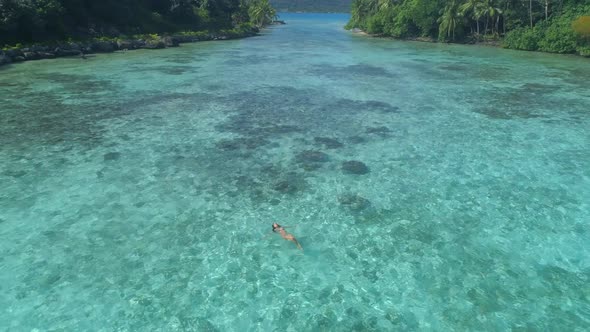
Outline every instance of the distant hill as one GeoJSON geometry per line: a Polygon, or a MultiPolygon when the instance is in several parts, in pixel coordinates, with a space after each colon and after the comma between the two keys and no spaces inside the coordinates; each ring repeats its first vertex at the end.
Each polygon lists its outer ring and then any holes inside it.
{"type": "Polygon", "coordinates": [[[306,12],[336,12],[349,13],[352,0],[270,0],[271,5],[279,12],[299,12],[297,11],[306,12]]]}

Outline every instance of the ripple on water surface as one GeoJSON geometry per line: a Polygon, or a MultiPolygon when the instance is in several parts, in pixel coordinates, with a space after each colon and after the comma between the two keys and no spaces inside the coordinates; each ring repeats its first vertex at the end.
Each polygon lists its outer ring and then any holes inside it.
{"type": "Polygon", "coordinates": [[[14,330],[276,330],[333,331],[436,330],[553,330],[582,331],[590,328],[590,224],[590,161],[588,132],[590,101],[585,84],[588,60],[474,47],[399,42],[359,37],[342,30],[347,16],[286,15],[287,24],[243,40],[189,44],[173,49],[99,55],[84,62],[72,59],[29,62],[2,69],[0,144],[0,291],[1,329],[14,330]],[[290,229],[305,248],[303,252],[269,232],[272,221],[296,227],[290,229]]]}

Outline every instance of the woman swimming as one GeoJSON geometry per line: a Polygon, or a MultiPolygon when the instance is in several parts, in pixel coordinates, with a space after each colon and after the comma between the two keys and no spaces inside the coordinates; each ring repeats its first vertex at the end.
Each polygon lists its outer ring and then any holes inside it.
{"type": "Polygon", "coordinates": [[[278,231],[281,236],[285,239],[294,242],[300,250],[304,250],[303,249],[299,243],[293,235],[286,232],[285,228],[277,223],[273,223],[272,228],[273,233],[278,231]]]}

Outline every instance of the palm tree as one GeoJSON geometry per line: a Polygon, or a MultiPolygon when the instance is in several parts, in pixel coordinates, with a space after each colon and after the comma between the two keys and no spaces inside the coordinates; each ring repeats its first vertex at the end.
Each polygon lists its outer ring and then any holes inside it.
{"type": "Polygon", "coordinates": [[[360,27],[362,22],[367,15],[368,13],[368,7],[366,2],[361,0],[357,0],[352,2],[351,7],[351,19],[348,25],[346,25],[350,28],[353,28],[360,27]]]}
{"type": "Polygon", "coordinates": [[[482,5],[482,0],[469,0],[465,3],[459,6],[459,10],[462,15],[471,14],[471,18],[475,20],[477,29],[477,35],[481,34],[480,33],[480,20],[483,16],[482,5]]]}
{"type": "MultiPolygon", "coordinates": [[[[490,17],[493,21],[497,14],[498,16],[496,24],[497,27],[497,23],[499,20],[499,16],[502,12],[503,11],[499,8],[495,7],[494,3],[493,5],[493,0],[484,0],[481,4],[480,11],[481,9],[481,14],[486,17],[486,21],[484,34],[487,34],[488,28],[490,17]]],[[[492,33],[494,33],[494,29],[492,27],[492,33]]]]}
{"type": "Polygon", "coordinates": [[[270,23],[277,18],[276,11],[270,4],[267,0],[253,0],[249,2],[249,8],[248,13],[250,17],[251,22],[255,24],[256,26],[261,27],[270,23]]]}
{"type": "Polygon", "coordinates": [[[529,0],[529,11],[530,23],[530,27],[533,28],[533,24],[532,7],[532,0],[529,0]]]}
{"type": "Polygon", "coordinates": [[[392,4],[392,1],[390,0],[378,0],[377,3],[377,7],[379,11],[384,11],[390,8],[392,4]]]}
{"type": "Polygon", "coordinates": [[[458,0],[451,0],[446,5],[442,15],[438,20],[439,24],[439,38],[443,33],[447,38],[451,36],[451,41],[455,41],[455,31],[457,27],[461,22],[463,16],[459,8],[460,6],[458,0]]]}
{"type": "Polygon", "coordinates": [[[352,2],[351,9],[351,18],[350,22],[347,26],[350,28],[354,28],[357,27],[362,29],[366,29],[366,26],[365,26],[367,18],[373,15],[378,12],[381,6],[388,7],[389,0],[356,0],[352,2]]]}

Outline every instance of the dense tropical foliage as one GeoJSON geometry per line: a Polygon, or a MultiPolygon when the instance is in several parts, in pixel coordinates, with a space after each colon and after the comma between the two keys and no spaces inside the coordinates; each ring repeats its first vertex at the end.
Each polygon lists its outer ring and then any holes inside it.
{"type": "Polygon", "coordinates": [[[271,23],[271,22],[277,18],[276,11],[270,4],[267,0],[251,0],[251,1],[244,3],[248,5],[243,5],[242,8],[247,8],[249,20],[256,25],[260,27],[271,23]]]}
{"type": "Polygon", "coordinates": [[[564,53],[578,53],[590,56],[590,0],[354,0],[352,4],[351,19],[346,28],[358,28],[371,34],[401,38],[429,38],[444,41],[472,42],[503,39],[504,46],[509,48],[564,53]]]}
{"type": "Polygon", "coordinates": [[[267,0],[99,0],[0,0],[0,44],[13,43],[22,43],[72,38],[80,38],[126,34],[173,32],[183,30],[230,29],[243,24],[265,25],[275,17],[276,13],[267,0]]]}

